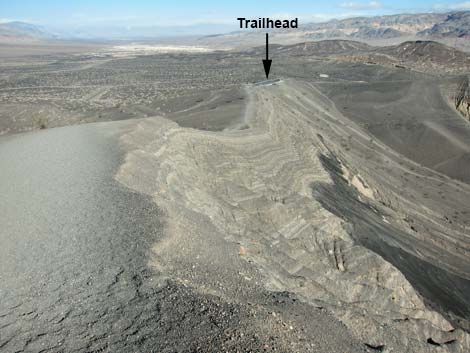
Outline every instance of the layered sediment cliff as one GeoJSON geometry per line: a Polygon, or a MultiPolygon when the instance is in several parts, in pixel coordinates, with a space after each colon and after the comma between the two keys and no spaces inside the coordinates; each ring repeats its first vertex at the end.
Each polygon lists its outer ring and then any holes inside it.
{"type": "Polygon", "coordinates": [[[166,239],[154,246],[153,267],[161,273],[182,281],[198,290],[219,296],[230,302],[244,301],[249,294],[238,292],[236,281],[247,281],[255,288],[275,292],[290,292],[308,305],[325,308],[344,324],[354,337],[373,349],[415,352],[467,352],[470,348],[470,337],[460,327],[467,328],[467,299],[469,259],[469,227],[456,221],[448,223],[454,209],[469,213],[470,187],[452,180],[408,160],[376,141],[340,113],[331,102],[312,85],[291,80],[246,88],[251,98],[246,114],[246,129],[214,132],[183,128],[163,118],[139,120],[134,130],[121,137],[129,152],[116,178],[132,189],[152,196],[165,215],[166,239]],[[258,281],[227,265],[231,257],[222,255],[235,244],[240,257],[260,276],[258,281]],[[223,272],[227,286],[215,286],[211,279],[223,272]],[[190,276],[183,269],[200,269],[190,276]]]}
{"type": "Polygon", "coordinates": [[[459,86],[455,95],[454,102],[456,109],[460,112],[470,121],[470,80],[469,76],[465,76],[462,80],[459,86]]]}

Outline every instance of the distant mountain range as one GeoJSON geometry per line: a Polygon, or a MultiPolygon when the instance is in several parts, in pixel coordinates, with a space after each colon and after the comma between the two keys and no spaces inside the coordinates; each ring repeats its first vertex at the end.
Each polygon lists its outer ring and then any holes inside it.
{"type": "Polygon", "coordinates": [[[384,39],[408,36],[437,36],[466,37],[470,37],[470,10],[465,12],[445,13],[410,14],[402,15],[351,18],[339,21],[335,20],[323,23],[305,25],[302,29],[305,33],[306,37],[314,39],[346,38],[357,39],[384,39]]]}
{"type": "Polygon", "coordinates": [[[434,25],[430,28],[422,31],[418,34],[425,36],[440,36],[447,37],[470,38],[470,11],[465,12],[460,12],[448,14],[448,16],[442,21],[434,25]]]}
{"type": "Polygon", "coordinates": [[[135,26],[95,24],[97,25],[77,25],[66,29],[58,28],[54,28],[54,32],[59,34],[61,38],[67,39],[98,40],[124,40],[141,41],[166,38],[190,36],[203,36],[215,33],[226,33],[233,30],[233,26],[229,26],[222,24],[195,24],[184,26],[169,26],[147,25],[135,26]]]}
{"type": "MultiPolygon", "coordinates": [[[[460,11],[462,12],[440,13],[406,14],[370,17],[359,17],[340,20],[333,20],[322,23],[313,23],[305,24],[294,30],[277,30],[271,31],[271,42],[285,45],[310,41],[315,41],[331,39],[343,39],[361,41],[376,45],[383,45],[396,44],[409,40],[435,40],[466,50],[470,50],[470,11],[460,11]]],[[[238,31],[226,34],[201,38],[200,44],[233,47],[250,47],[260,44],[260,31],[238,31]]]]}
{"type": "MultiPolygon", "coordinates": [[[[387,40],[413,37],[427,39],[445,38],[450,39],[470,39],[470,11],[462,11],[460,12],[412,14],[404,14],[385,16],[352,18],[341,20],[333,20],[322,23],[310,23],[301,25],[299,29],[291,30],[277,30],[272,32],[273,38],[276,42],[285,44],[313,40],[338,39],[350,39],[367,41],[374,40],[387,40]]],[[[109,27],[103,26],[91,27],[81,26],[74,29],[54,31],[57,35],[39,26],[21,22],[10,22],[8,23],[0,23],[0,41],[30,40],[34,41],[56,39],[128,39],[132,40],[147,39],[190,34],[202,36],[208,33],[222,33],[228,31],[228,25],[205,25],[166,27],[151,26],[143,27],[109,27]]],[[[224,34],[205,36],[198,41],[209,44],[227,45],[234,44],[251,46],[259,43],[259,31],[239,31],[224,34]]]]}
{"type": "Polygon", "coordinates": [[[78,25],[66,28],[50,27],[45,27],[23,22],[16,21],[14,22],[0,23],[0,42],[29,41],[35,42],[49,40],[91,40],[96,41],[129,40],[138,41],[187,36],[203,36],[215,33],[226,33],[233,29],[233,26],[213,24],[197,24],[185,26],[136,26],[114,25],[78,25]]]}
{"type": "Polygon", "coordinates": [[[352,18],[343,20],[335,20],[324,23],[314,24],[307,24],[301,29],[304,33],[305,37],[313,39],[349,38],[352,39],[386,39],[398,37],[413,36],[423,37],[430,36],[455,37],[470,37],[470,10],[465,12],[443,13],[403,14],[387,16],[367,17],[352,18]]]}
{"type": "Polygon", "coordinates": [[[14,22],[0,23],[0,41],[3,42],[30,41],[35,41],[55,39],[57,37],[40,26],[35,25],[23,22],[15,21],[14,22]]]}

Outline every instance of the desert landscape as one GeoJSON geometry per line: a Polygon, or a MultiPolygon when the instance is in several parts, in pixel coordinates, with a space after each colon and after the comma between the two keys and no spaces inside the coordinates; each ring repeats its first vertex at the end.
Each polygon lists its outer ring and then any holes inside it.
{"type": "Polygon", "coordinates": [[[0,239],[0,352],[469,352],[470,344],[470,63],[467,11],[349,19],[301,26],[298,30],[273,31],[270,52],[274,64],[267,80],[261,62],[265,54],[264,32],[233,33],[163,41],[65,42],[50,37],[47,32],[27,26],[0,26],[0,164],[1,168],[0,239]]]}

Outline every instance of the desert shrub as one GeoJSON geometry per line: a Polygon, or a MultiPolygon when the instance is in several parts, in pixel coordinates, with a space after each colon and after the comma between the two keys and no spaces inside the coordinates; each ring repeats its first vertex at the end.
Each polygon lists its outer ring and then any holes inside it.
{"type": "Polygon", "coordinates": [[[46,129],[48,126],[48,118],[46,117],[35,117],[33,120],[34,127],[37,128],[42,129],[46,129]]]}

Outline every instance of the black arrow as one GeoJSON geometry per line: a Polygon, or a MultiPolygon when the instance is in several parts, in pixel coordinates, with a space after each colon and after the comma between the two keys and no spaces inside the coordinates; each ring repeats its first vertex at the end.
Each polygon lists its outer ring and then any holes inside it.
{"type": "Polygon", "coordinates": [[[270,34],[266,33],[266,58],[267,59],[263,60],[264,69],[266,74],[266,78],[268,79],[272,62],[273,61],[269,59],[269,35],[270,34]]]}

